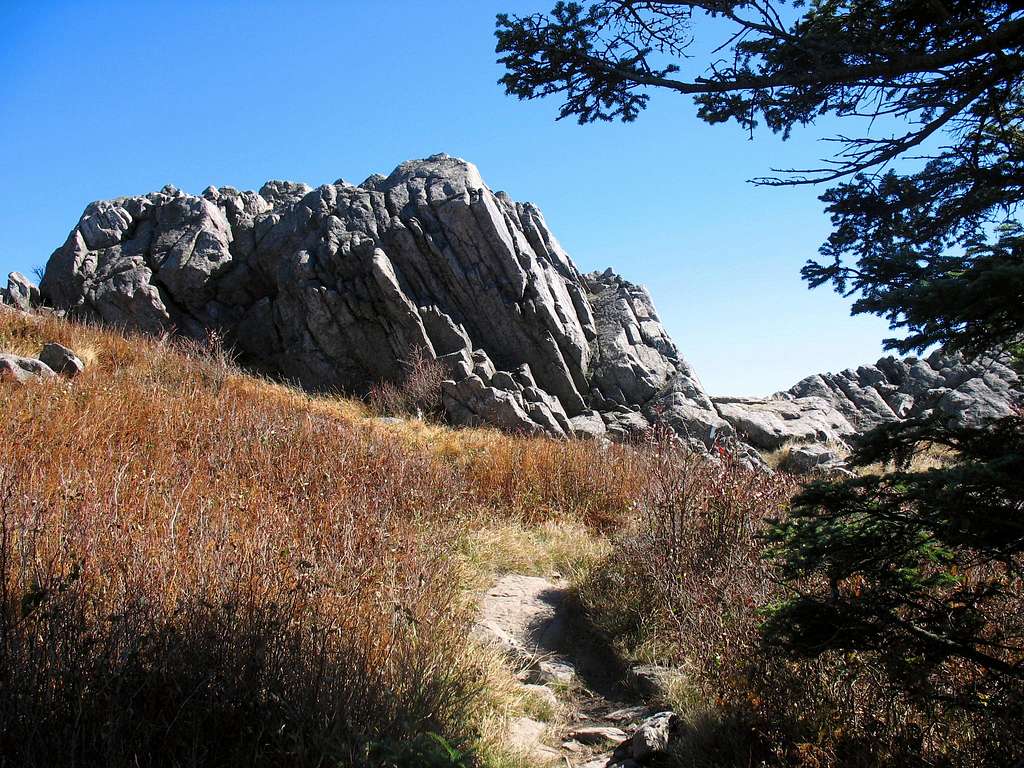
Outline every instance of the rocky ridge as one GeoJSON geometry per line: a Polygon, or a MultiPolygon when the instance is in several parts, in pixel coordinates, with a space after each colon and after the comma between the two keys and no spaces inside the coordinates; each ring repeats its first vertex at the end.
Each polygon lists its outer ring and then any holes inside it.
{"type": "Polygon", "coordinates": [[[442,386],[447,419],[457,424],[490,424],[513,431],[623,440],[660,422],[695,447],[709,448],[721,437],[741,436],[756,448],[773,449],[790,442],[839,441],[877,424],[936,409],[958,423],[975,423],[1007,413],[1020,383],[1012,370],[996,361],[976,365],[936,354],[924,360],[887,358],[855,370],[809,377],[785,392],[763,399],[711,398],[662,325],[647,291],[611,271],[581,275],[535,206],[489,190],[473,164],[444,154],[401,164],[387,177],[375,175],[356,186],[342,180],[319,187],[271,180],[257,192],[210,187],[197,197],[169,186],[158,192],[89,204],[66,241],[50,258],[39,288],[14,272],[0,298],[22,309],[42,304],[68,314],[153,333],[171,330],[198,338],[215,329],[237,348],[246,363],[319,391],[365,392],[374,382],[399,379],[403,362],[420,349],[443,363],[450,379],[442,386]]]}
{"type": "Polygon", "coordinates": [[[388,176],[372,176],[358,186],[340,181],[316,188],[285,182],[268,182],[258,193],[210,187],[197,197],[168,186],[156,193],[89,204],[65,243],[50,258],[39,289],[43,302],[66,312],[148,332],[171,328],[194,337],[216,328],[237,346],[247,361],[313,389],[363,392],[376,381],[398,379],[403,361],[418,347],[447,365],[451,377],[443,392],[448,417],[459,424],[487,423],[510,429],[559,435],[622,436],[647,427],[654,412],[694,442],[710,446],[719,430],[729,430],[660,322],[647,292],[610,272],[582,276],[534,207],[489,190],[473,165],[445,154],[402,164],[388,176]]]}
{"type": "Polygon", "coordinates": [[[772,450],[793,442],[826,442],[842,445],[846,439],[886,423],[921,417],[938,416],[951,427],[976,426],[1012,414],[1020,399],[1022,381],[1006,360],[984,359],[968,362],[960,356],[937,350],[925,358],[882,357],[873,365],[866,365],[836,373],[817,374],[805,378],[789,389],[766,398],[712,398],[716,408],[725,420],[756,448],[772,450]]]}

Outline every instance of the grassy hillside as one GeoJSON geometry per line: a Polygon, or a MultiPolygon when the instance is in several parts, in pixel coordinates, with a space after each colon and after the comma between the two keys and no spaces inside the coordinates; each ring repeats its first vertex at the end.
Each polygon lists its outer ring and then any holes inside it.
{"type": "Polygon", "coordinates": [[[478,742],[490,710],[486,660],[466,642],[473,592],[494,568],[570,567],[592,530],[615,524],[637,497],[640,474],[634,453],[623,449],[600,450],[589,444],[512,438],[487,430],[455,432],[417,422],[383,425],[352,400],[316,397],[241,374],[216,347],[134,337],[48,318],[4,312],[0,314],[0,349],[30,355],[52,339],[74,348],[88,365],[80,378],[0,388],[0,501],[2,505],[0,649],[0,751],[18,764],[128,764],[131,752],[181,764],[309,764],[426,759],[397,754],[411,742],[431,752],[431,732],[462,748],[478,742]]]}
{"type": "Polygon", "coordinates": [[[972,756],[988,732],[975,721],[950,723],[887,694],[884,673],[872,659],[855,656],[794,663],[760,647],[756,624],[780,594],[758,536],[772,517],[783,515],[796,483],[784,476],[753,475],[728,459],[709,464],[658,441],[631,447],[508,436],[489,430],[455,430],[415,420],[381,421],[355,400],[312,396],[235,370],[220,345],[138,337],[47,317],[1,311],[0,350],[33,355],[46,340],[69,345],[87,362],[82,376],[0,389],[0,766],[240,766],[244,765],[527,766],[502,740],[507,718],[537,709],[492,652],[477,646],[470,633],[477,594],[500,572],[568,574],[592,632],[627,662],[671,663],[679,672],[660,698],[686,716],[687,730],[674,765],[879,765],[911,755],[904,764],[959,764],[943,752],[972,756]]]}

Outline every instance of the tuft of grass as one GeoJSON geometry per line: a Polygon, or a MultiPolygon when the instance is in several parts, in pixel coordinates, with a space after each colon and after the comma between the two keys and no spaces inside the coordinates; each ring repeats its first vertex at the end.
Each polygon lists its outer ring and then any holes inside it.
{"type": "Polygon", "coordinates": [[[370,410],[380,416],[413,416],[420,418],[427,416],[437,416],[441,413],[442,384],[448,377],[445,367],[424,348],[415,346],[408,358],[401,363],[402,374],[398,382],[386,381],[378,382],[370,388],[368,400],[370,410]]]}
{"type": "Polygon", "coordinates": [[[513,520],[490,521],[473,528],[463,540],[462,549],[465,558],[481,585],[488,583],[496,576],[506,573],[515,573],[550,577],[555,573],[567,578],[580,577],[610,552],[610,544],[607,539],[577,520],[548,520],[532,527],[513,520]]]}

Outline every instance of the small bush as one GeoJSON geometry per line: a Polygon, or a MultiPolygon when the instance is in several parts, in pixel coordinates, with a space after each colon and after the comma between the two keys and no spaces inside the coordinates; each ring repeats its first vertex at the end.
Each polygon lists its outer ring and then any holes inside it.
{"type": "Polygon", "coordinates": [[[50,339],[90,353],[86,371],[70,383],[60,380],[0,390],[0,764],[25,766],[294,765],[499,765],[495,691],[466,631],[473,615],[465,590],[479,586],[467,563],[471,534],[489,526],[506,531],[527,521],[578,519],[579,534],[554,524],[536,537],[558,539],[562,554],[537,552],[536,559],[563,567],[588,557],[583,545],[599,550],[583,528],[609,527],[631,509],[638,471],[629,450],[506,436],[492,430],[450,430],[417,422],[414,430],[385,429],[362,419],[362,408],[339,399],[315,397],[243,374],[216,338],[201,342],[137,336],[46,316],[0,313],[0,344],[31,352],[50,339]]]}
{"type": "Polygon", "coordinates": [[[773,589],[769,566],[760,559],[761,545],[758,537],[768,518],[783,512],[796,485],[783,476],[770,477],[747,468],[730,452],[724,449],[713,459],[684,450],[663,432],[642,452],[646,484],[639,498],[636,524],[616,537],[614,550],[602,568],[595,569],[588,580],[579,586],[582,600],[626,655],[646,661],[686,665],[702,673],[720,666],[724,658],[751,644],[756,636],[757,608],[770,600],[773,589]]]}
{"type": "Polygon", "coordinates": [[[441,412],[441,383],[449,377],[444,365],[431,356],[427,350],[421,347],[415,347],[409,357],[402,362],[402,375],[398,382],[383,381],[373,385],[370,390],[368,399],[371,410],[379,415],[386,416],[413,416],[419,418],[438,416],[441,412]]]}

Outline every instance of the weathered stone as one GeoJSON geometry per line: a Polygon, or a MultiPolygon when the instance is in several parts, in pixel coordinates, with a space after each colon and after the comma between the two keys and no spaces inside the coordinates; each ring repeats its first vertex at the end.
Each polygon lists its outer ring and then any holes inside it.
{"type": "Polygon", "coordinates": [[[661,325],[647,292],[609,272],[582,277],[551,232],[537,208],[488,189],[473,164],[445,155],[400,164],[389,176],[372,176],[359,187],[340,181],[317,188],[281,181],[267,182],[258,193],[211,187],[197,197],[167,186],[159,192],[90,204],[66,242],[50,258],[40,290],[52,307],[150,333],[167,329],[198,336],[213,328],[223,331],[249,361],[313,388],[363,392],[376,381],[397,379],[414,348],[445,361],[452,377],[443,401],[454,423],[485,423],[516,431],[600,436],[608,432],[595,416],[617,404],[636,408],[636,416],[616,419],[611,434],[622,438],[647,425],[654,412],[708,443],[714,427],[724,424],[661,325]]]}
{"type": "Polygon", "coordinates": [[[540,684],[570,683],[576,678],[576,670],[573,665],[563,660],[555,659],[541,659],[529,670],[527,679],[540,684]]]}
{"type": "Polygon", "coordinates": [[[617,744],[625,741],[629,737],[624,731],[616,727],[610,726],[588,726],[573,730],[569,733],[569,737],[574,740],[583,744],[596,745],[612,742],[617,744]]]}
{"type": "Polygon", "coordinates": [[[786,456],[784,468],[795,473],[805,473],[815,471],[826,472],[843,468],[843,457],[835,450],[823,444],[794,445],[786,456]]]}
{"type": "Polygon", "coordinates": [[[587,439],[599,439],[604,437],[607,433],[607,428],[600,414],[596,411],[589,411],[569,419],[571,434],[576,437],[587,439]]]}
{"type": "Polygon", "coordinates": [[[39,355],[39,359],[55,372],[72,379],[84,371],[84,364],[72,350],[56,342],[48,342],[43,347],[39,355]]]}
{"type": "Polygon", "coordinates": [[[679,675],[678,671],[671,667],[650,664],[634,665],[630,670],[630,680],[645,696],[657,696],[664,693],[673,679],[679,675]]]}
{"type": "Polygon", "coordinates": [[[0,354],[0,381],[11,381],[22,383],[43,379],[52,378],[57,375],[52,369],[40,360],[33,358],[27,358],[9,354],[0,354]]]}
{"type": "Polygon", "coordinates": [[[39,305],[40,301],[39,289],[29,279],[19,272],[11,272],[8,277],[6,289],[0,289],[0,301],[23,311],[28,311],[39,305]]]}
{"type": "Polygon", "coordinates": [[[960,355],[949,355],[936,351],[924,359],[885,357],[874,365],[845,370],[838,374],[823,374],[807,377],[777,397],[801,399],[810,396],[822,398],[846,418],[857,432],[863,432],[881,424],[922,415],[937,410],[945,415],[948,425],[976,427],[1012,413],[1014,404],[1021,394],[1021,380],[1004,360],[982,359],[967,363],[960,355]]]}
{"type": "Polygon", "coordinates": [[[857,432],[845,417],[834,408],[829,401],[820,397],[808,396],[790,399],[772,398],[766,399],[717,397],[712,399],[722,417],[732,426],[741,437],[759,449],[774,450],[788,443],[802,441],[832,441],[840,443],[857,432]]]}
{"type": "Polygon", "coordinates": [[[606,425],[607,434],[615,440],[624,441],[640,439],[650,430],[651,425],[641,413],[628,410],[624,412],[617,412],[601,413],[606,425]]]}
{"type": "Polygon", "coordinates": [[[647,706],[637,706],[627,707],[616,710],[605,715],[605,719],[610,722],[631,723],[639,720],[650,712],[647,706]]]}
{"type": "Polygon", "coordinates": [[[316,188],[284,181],[269,181],[257,192],[211,187],[196,197],[168,185],[159,192],[89,204],[66,241],[50,258],[37,295],[20,275],[2,293],[69,314],[153,333],[168,331],[200,337],[214,328],[239,350],[243,360],[312,389],[364,393],[376,382],[398,380],[414,351],[442,361],[451,379],[444,385],[443,407],[454,424],[488,424],[512,431],[629,440],[645,434],[653,424],[668,426],[689,446],[703,451],[743,430],[758,447],[774,447],[792,440],[823,440],[930,410],[946,414],[951,423],[976,423],[1004,413],[1019,384],[1012,370],[998,362],[983,370],[953,357],[879,361],[876,365],[805,379],[788,392],[766,401],[711,400],[661,323],[647,291],[609,271],[582,275],[559,244],[536,207],[491,191],[471,163],[442,154],[401,164],[389,176],[373,175],[358,187],[341,180],[316,188]]]}
{"type": "Polygon", "coordinates": [[[632,757],[636,760],[642,761],[657,753],[661,753],[666,751],[672,738],[677,735],[681,722],[677,714],[667,711],[653,715],[645,720],[633,735],[631,742],[632,757]]]}

